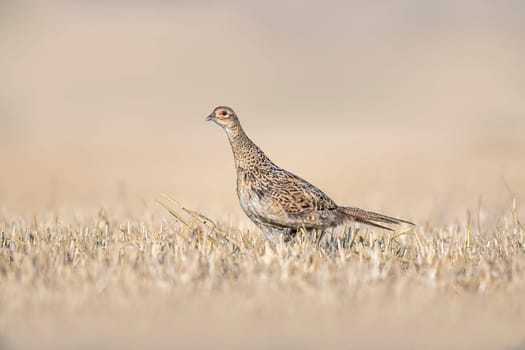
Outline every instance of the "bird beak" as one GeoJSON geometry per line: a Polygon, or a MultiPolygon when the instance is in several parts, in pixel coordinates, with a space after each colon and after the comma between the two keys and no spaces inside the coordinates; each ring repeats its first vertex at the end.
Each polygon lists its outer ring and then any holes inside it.
{"type": "Polygon", "coordinates": [[[211,114],[210,115],[206,117],[205,121],[210,121],[214,120],[214,116],[213,113],[211,114]]]}

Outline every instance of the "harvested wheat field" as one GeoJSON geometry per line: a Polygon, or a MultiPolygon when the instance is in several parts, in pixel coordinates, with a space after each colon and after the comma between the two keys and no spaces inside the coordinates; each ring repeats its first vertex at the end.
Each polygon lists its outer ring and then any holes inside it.
{"type": "Polygon", "coordinates": [[[155,2],[148,3],[58,2],[44,6],[30,1],[0,5],[0,131],[0,349],[268,349],[525,349],[525,101],[522,5],[479,1],[476,6],[430,1],[369,4],[366,8],[355,2],[315,3],[273,2],[246,7],[235,0],[222,5],[155,2]],[[220,103],[234,106],[247,133],[277,164],[309,180],[341,205],[356,206],[413,221],[417,226],[400,225],[392,232],[355,224],[339,228],[318,245],[303,235],[288,243],[270,244],[238,207],[231,150],[222,129],[203,120],[220,103]]]}

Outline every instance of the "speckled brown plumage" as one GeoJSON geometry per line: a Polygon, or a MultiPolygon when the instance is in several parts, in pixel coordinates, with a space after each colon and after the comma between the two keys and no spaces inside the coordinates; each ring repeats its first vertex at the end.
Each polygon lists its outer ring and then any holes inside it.
{"type": "Polygon", "coordinates": [[[257,145],[250,140],[242,128],[235,112],[229,107],[221,106],[216,108],[206,119],[213,121],[222,127],[228,135],[234,157],[237,176],[237,192],[240,204],[245,213],[264,233],[271,242],[276,243],[281,233],[286,241],[293,237],[299,228],[303,228],[308,232],[318,232],[322,234],[327,229],[335,227],[344,223],[353,221],[389,230],[391,229],[376,223],[397,224],[404,223],[413,224],[407,221],[356,208],[339,206],[323,192],[305,180],[279,167],[272,162],[257,145]]]}

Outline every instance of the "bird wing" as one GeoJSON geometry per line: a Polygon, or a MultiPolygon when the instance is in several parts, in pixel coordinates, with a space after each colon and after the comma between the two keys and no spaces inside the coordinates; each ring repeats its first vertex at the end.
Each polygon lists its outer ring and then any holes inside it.
{"type": "Polygon", "coordinates": [[[258,220],[266,224],[284,227],[295,227],[303,225],[315,227],[319,224],[319,215],[326,212],[337,209],[337,205],[323,192],[305,180],[281,168],[274,168],[259,180],[250,183],[249,187],[252,194],[249,206],[249,212],[258,220]]]}
{"type": "Polygon", "coordinates": [[[292,215],[303,215],[318,211],[337,208],[335,202],[319,189],[307,181],[294,174],[281,169],[281,171],[275,172],[275,179],[278,183],[270,193],[281,206],[286,213],[292,215]]]}

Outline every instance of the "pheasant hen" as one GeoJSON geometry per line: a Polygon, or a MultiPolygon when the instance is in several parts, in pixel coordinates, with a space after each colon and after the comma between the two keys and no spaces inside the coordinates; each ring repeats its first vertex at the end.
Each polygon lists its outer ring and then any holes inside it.
{"type": "Polygon", "coordinates": [[[224,129],[227,135],[233,152],[237,176],[237,193],[241,207],[246,214],[263,232],[269,241],[276,243],[279,239],[279,235],[283,235],[284,241],[288,241],[295,236],[298,230],[302,228],[311,234],[319,232],[319,240],[326,230],[348,222],[356,222],[388,230],[392,229],[377,223],[390,224],[414,224],[408,221],[353,207],[338,206],[335,202],[319,189],[300,177],[275,165],[265,154],[245,133],[236,114],[231,108],[224,106],[218,106],[205,120],[213,121],[224,129]]]}

